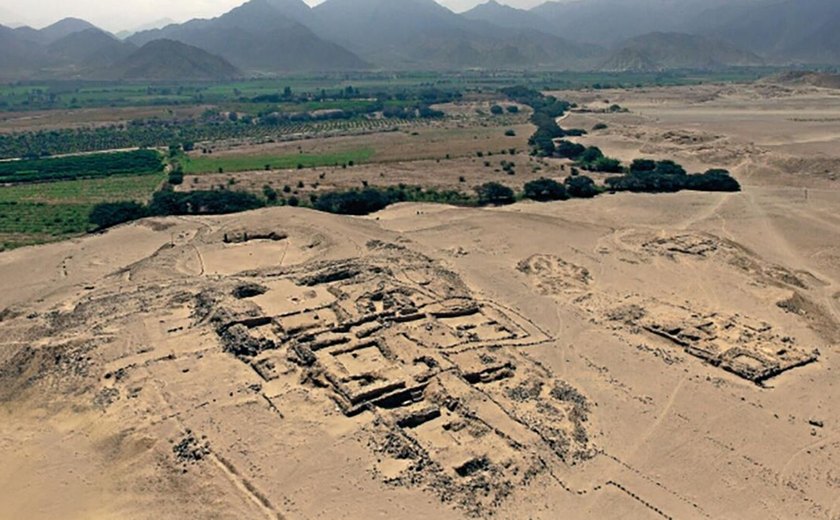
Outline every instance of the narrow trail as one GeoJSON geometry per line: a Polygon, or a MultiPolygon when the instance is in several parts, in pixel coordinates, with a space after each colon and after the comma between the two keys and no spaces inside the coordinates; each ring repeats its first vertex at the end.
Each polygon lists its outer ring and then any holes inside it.
{"type": "MultiPolygon", "coordinates": [[[[213,462],[217,469],[245,500],[251,503],[260,510],[265,517],[272,520],[285,520],[285,516],[278,512],[266,497],[256,489],[254,485],[242,475],[233,464],[220,455],[211,451],[207,459],[213,462]]],[[[147,366],[144,369],[149,381],[153,382],[164,405],[171,412],[166,416],[176,421],[181,432],[187,430],[187,426],[172,403],[172,397],[166,390],[166,382],[156,377],[152,371],[147,366]]]]}
{"type": "Polygon", "coordinates": [[[827,438],[818,440],[804,446],[789,457],[778,473],[778,481],[779,485],[785,485],[785,477],[790,467],[801,455],[822,445],[829,444],[839,437],[840,435],[836,434],[827,438]]]}
{"type": "Polygon", "coordinates": [[[210,458],[220,471],[239,492],[243,496],[251,502],[263,513],[266,518],[273,520],[286,520],[286,517],[281,513],[277,511],[267,498],[254,487],[248,480],[244,478],[232,464],[221,456],[211,453],[210,458]]]}

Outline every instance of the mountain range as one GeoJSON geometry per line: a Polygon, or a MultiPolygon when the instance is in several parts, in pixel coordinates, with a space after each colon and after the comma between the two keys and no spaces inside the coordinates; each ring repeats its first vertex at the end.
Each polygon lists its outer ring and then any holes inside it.
{"type": "Polygon", "coordinates": [[[123,40],[83,20],[68,18],[42,29],[0,27],[0,79],[83,77],[87,78],[178,79],[207,79],[295,72],[389,69],[458,70],[466,68],[502,69],[609,70],[719,69],[734,66],[801,64],[840,65],[840,3],[836,0],[596,0],[550,1],[529,10],[513,8],[491,0],[459,15],[432,0],[327,0],[313,8],[301,0],[251,0],[221,16],[122,34],[123,40]]]}

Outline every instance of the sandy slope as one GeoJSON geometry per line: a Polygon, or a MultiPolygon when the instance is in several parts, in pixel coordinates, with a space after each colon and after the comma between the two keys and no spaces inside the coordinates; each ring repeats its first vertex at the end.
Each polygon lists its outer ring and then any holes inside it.
{"type": "MultiPolygon", "coordinates": [[[[0,518],[469,518],[840,518],[840,394],[836,374],[840,367],[840,194],[826,179],[786,180],[769,173],[765,146],[746,142],[760,151],[735,166],[747,188],[739,194],[616,195],[554,204],[523,203],[500,209],[469,209],[417,204],[397,205],[369,218],[346,218],[286,207],[218,218],[153,219],[75,241],[3,253],[0,260],[0,461],[0,518]]],[[[655,129],[641,108],[627,125],[655,129]]],[[[605,140],[633,137],[618,126],[605,140]]],[[[702,155],[686,149],[685,155],[703,164],[702,155]]]]}

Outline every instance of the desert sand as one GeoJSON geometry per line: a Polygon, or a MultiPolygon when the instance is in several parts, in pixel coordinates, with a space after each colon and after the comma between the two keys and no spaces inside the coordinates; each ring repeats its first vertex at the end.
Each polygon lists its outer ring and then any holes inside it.
{"type": "Polygon", "coordinates": [[[839,519],[840,513],[840,196],[836,181],[840,153],[840,97],[830,90],[759,85],[563,93],[583,106],[617,102],[631,110],[624,114],[574,113],[564,127],[606,121],[608,128],[581,139],[614,156],[667,155],[695,168],[728,166],[745,187],[737,194],[605,195],[596,199],[479,209],[417,204],[397,205],[365,218],[339,217],[296,208],[275,208],[221,217],[146,219],[93,237],[0,253],[0,518],[54,519],[241,518],[516,518],[839,519]]]}

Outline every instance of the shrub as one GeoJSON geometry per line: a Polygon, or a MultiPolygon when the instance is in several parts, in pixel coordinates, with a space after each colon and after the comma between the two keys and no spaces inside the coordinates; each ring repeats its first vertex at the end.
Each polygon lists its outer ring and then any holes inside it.
{"type": "Polygon", "coordinates": [[[592,179],[586,176],[579,175],[566,178],[565,182],[566,190],[569,196],[577,198],[592,198],[599,194],[599,190],[592,179]]]}
{"type": "Polygon", "coordinates": [[[619,160],[606,157],[602,157],[587,165],[590,171],[609,173],[621,173],[623,169],[619,160]]]}
{"type": "Polygon", "coordinates": [[[565,200],[569,198],[565,187],[561,184],[551,179],[542,178],[537,180],[526,183],[524,187],[524,196],[529,199],[543,202],[548,201],[565,200]]]}
{"type": "Polygon", "coordinates": [[[169,173],[168,180],[169,184],[174,186],[183,184],[184,180],[184,176],[183,172],[181,168],[177,168],[169,173]]]}
{"type": "Polygon", "coordinates": [[[688,175],[686,183],[686,189],[698,191],[721,192],[737,192],[741,190],[739,182],[731,176],[729,171],[721,169],[711,169],[702,174],[688,175]]]}
{"type": "Polygon", "coordinates": [[[350,215],[366,215],[383,209],[389,205],[392,201],[388,195],[379,190],[367,188],[362,190],[353,190],[349,191],[328,193],[320,196],[314,205],[315,209],[331,213],[350,215]]]}
{"type": "Polygon", "coordinates": [[[604,130],[608,128],[608,127],[609,126],[604,123],[598,123],[594,125],[592,129],[594,131],[604,130]]]}
{"type": "Polygon", "coordinates": [[[671,193],[683,190],[736,192],[741,190],[740,185],[726,170],[714,169],[701,174],[686,175],[681,167],[675,167],[669,160],[662,169],[658,167],[654,170],[645,169],[639,170],[639,165],[649,168],[650,164],[633,163],[638,165],[636,170],[631,169],[629,174],[622,176],[609,178],[605,181],[612,189],[635,192],[658,193],[671,193]],[[673,172],[675,173],[660,173],[660,171],[673,172]]]}
{"type": "Polygon", "coordinates": [[[513,191],[509,188],[499,183],[493,182],[489,182],[480,186],[475,189],[478,197],[478,203],[481,205],[505,205],[515,202],[515,196],[513,191]]]}
{"type": "Polygon", "coordinates": [[[267,201],[271,203],[275,203],[278,199],[278,193],[269,185],[263,185],[263,193],[267,201]]]}
{"type": "Polygon", "coordinates": [[[491,114],[496,115],[501,115],[504,113],[504,109],[501,106],[497,105],[493,105],[490,109],[491,114]]]}
{"type": "Polygon", "coordinates": [[[507,106],[506,110],[510,113],[512,114],[516,114],[519,113],[519,107],[515,105],[509,105],[511,106],[507,106]]]}
{"type": "Polygon", "coordinates": [[[555,154],[560,157],[575,160],[579,159],[587,149],[582,145],[563,140],[559,142],[556,147],[555,154]]]}
{"type": "Polygon", "coordinates": [[[124,202],[116,202],[100,203],[93,207],[89,215],[89,222],[94,225],[100,230],[115,226],[124,223],[140,219],[148,216],[148,211],[146,207],[139,203],[126,201],[124,202]]]}
{"type": "Polygon", "coordinates": [[[630,173],[635,174],[649,172],[653,172],[656,168],[656,162],[652,160],[648,159],[635,159],[630,166],[630,173]]]}
{"type": "Polygon", "coordinates": [[[604,156],[602,152],[598,147],[593,146],[585,149],[585,151],[580,155],[579,160],[582,163],[593,163],[599,159],[603,158],[604,156]]]}
{"type": "Polygon", "coordinates": [[[656,163],[655,173],[659,175],[677,175],[681,176],[686,175],[685,169],[680,165],[671,160],[664,160],[656,163]]]}
{"type": "Polygon", "coordinates": [[[505,136],[510,137],[515,137],[516,135],[516,134],[515,130],[511,129],[509,129],[505,131],[505,136]]]}
{"type": "Polygon", "coordinates": [[[263,207],[264,203],[256,196],[250,193],[223,190],[215,191],[176,192],[169,190],[163,190],[154,194],[149,210],[151,214],[160,215],[186,215],[209,214],[224,214],[245,211],[263,207]]]}

